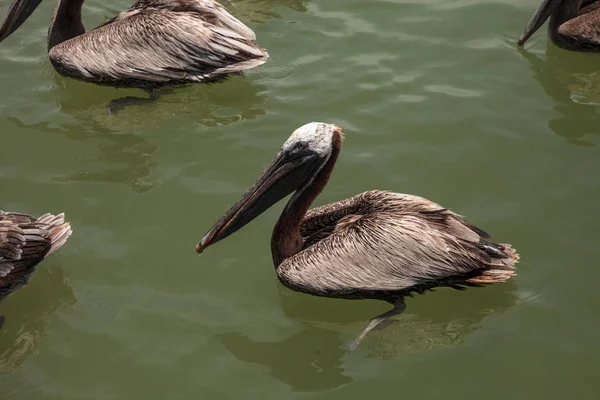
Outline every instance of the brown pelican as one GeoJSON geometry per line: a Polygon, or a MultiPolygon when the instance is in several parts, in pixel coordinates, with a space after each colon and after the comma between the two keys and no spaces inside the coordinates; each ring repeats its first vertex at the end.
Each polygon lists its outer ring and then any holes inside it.
{"type": "Polygon", "coordinates": [[[550,18],[548,33],[551,40],[558,46],[568,50],[592,52],[600,51],[600,0],[544,0],[531,19],[518,41],[520,47],[550,18]]]}
{"type": "MultiPolygon", "coordinates": [[[[64,214],[55,215],[45,214],[38,218],[25,214],[4,212],[0,210],[0,301],[13,292],[26,284],[31,277],[37,264],[64,244],[72,232],[69,223],[64,221],[64,214]]],[[[0,327],[4,318],[0,316],[0,327]]]]}
{"type": "Polygon", "coordinates": [[[282,284],[293,290],[313,295],[349,299],[380,299],[393,304],[393,309],[372,319],[350,347],[355,348],[363,337],[383,320],[400,313],[405,309],[404,297],[440,286],[462,289],[466,286],[477,286],[505,281],[514,275],[514,266],[519,257],[509,244],[496,244],[488,241],[489,235],[480,229],[466,222],[462,217],[431,201],[417,196],[383,191],[367,191],[349,199],[308,210],[310,205],[326,185],[339,154],[343,137],[340,127],[330,124],[313,122],[297,129],[285,143],[272,162],[255,183],[243,196],[208,232],[196,246],[198,253],[240,229],[271,206],[289,194],[294,192],[275,226],[271,241],[272,255],[277,275],[282,284]]]}
{"type": "MultiPolygon", "coordinates": [[[[81,11],[84,0],[59,0],[51,21],[48,34],[48,50],[51,63],[61,75],[108,86],[141,88],[153,95],[155,89],[165,86],[216,81],[228,75],[261,65],[267,60],[268,54],[256,45],[254,32],[233,16],[218,3],[212,0],[139,0],[128,9],[89,32],[85,32],[81,17],[81,11]]],[[[9,36],[29,17],[42,0],[14,0],[0,27],[0,42],[9,36]]]]}

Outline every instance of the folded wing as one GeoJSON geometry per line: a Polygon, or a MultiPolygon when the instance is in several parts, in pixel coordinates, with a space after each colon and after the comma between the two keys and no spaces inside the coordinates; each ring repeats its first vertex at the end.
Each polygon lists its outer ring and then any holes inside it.
{"type": "Polygon", "coordinates": [[[258,66],[266,61],[269,55],[254,42],[255,36],[251,30],[216,3],[203,1],[181,1],[168,2],[147,0],[138,2],[131,8],[96,29],[51,48],[49,55],[54,66],[65,75],[93,82],[116,85],[124,81],[136,81],[147,86],[193,82],[210,82],[226,74],[238,72],[258,66]]]}
{"type": "Polygon", "coordinates": [[[0,212],[0,300],[19,287],[27,283],[36,265],[46,257],[64,244],[72,232],[69,223],[65,222],[63,214],[56,215],[46,214],[37,218],[25,214],[0,212]]]}
{"type": "Polygon", "coordinates": [[[283,283],[297,290],[320,295],[344,297],[361,297],[368,294],[370,298],[379,291],[384,296],[403,292],[420,285],[436,286],[444,281],[451,285],[463,283],[467,284],[492,283],[506,280],[513,275],[514,264],[518,257],[510,246],[490,243],[486,241],[487,234],[467,223],[459,216],[428,200],[415,196],[386,192],[374,191],[366,192],[347,201],[361,203],[361,214],[354,214],[356,218],[282,263],[277,272],[283,283]]]}
{"type": "Polygon", "coordinates": [[[576,43],[578,47],[591,50],[598,50],[600,47],[600,2],[591,5],[581,10],[581,15],[564,23],[559,27],[558,32],[572,41],[576,43]]]}

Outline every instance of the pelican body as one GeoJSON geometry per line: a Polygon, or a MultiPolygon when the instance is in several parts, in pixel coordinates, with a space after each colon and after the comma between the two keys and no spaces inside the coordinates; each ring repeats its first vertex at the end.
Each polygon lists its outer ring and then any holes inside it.
{"type": "MultiPolygon", "coordinates": [[[[268,54],[256,45],[254,32],[233,16],[218,3],[211,0],[139,0],[128,9],[96,28],[86,33],[81,18],[81,11],[84,0],[59,0],[51,20],[48,35],[48,50],[51,63],[61,75],[102,85],[141,88],[148,91],[165,86],[218,81],[227,75],[258,66],[266,61],[268,54]]],[[[41,2],[41,0],[14,0],[0,27],[0,41],[4,40],[24,22],[41,2]]]]}
{"type": "Polygon", "coordinates": [[[549,19],[548,34],[552,42],[559,47],[569,50],[585,52],[600,52],[600,0],[544,0],[531,19],[518,41],[520,47],[549,19]]]}
{"type": "Polygon", "coordinates": [[[484,231],[466,222],[462,217],[431,201],[417,196],[375,190],[362,193],[346,200],[311,209],[309,207],[327,183],[340,151],[342,140],[341,128],[331,124],[309,123],[295,131],[257,181],[243,196],[208,232],[196,246],[198,252],[236,232],[274,204],[293,192],[274,229],[271,241],[272,256],[278,278],[282,284],[293,290],[313,295],[347,299],[377,299],[386,301],[394,305],[393,309],[371,320],[350,348],[355,348],[366,333],[386,318],[400,313],[405,309],[404,297],[440,286],[462,289],[466,286],[477,286],[505,281],[513,276],[518,255],[509,244],[496,244],[488,241],[489,237],[484,231]]]}
{"type": "MultiPolygon", "coordinates": [[[[28,283],[35,270],[36,265],[62,246],[72,233],[70,224],[64,220],[64,215],[45,214],[38,218],[25,214],[5,212],[0,210],[0,301],[16,290],[28,283]]],[[[0,316],[0,327],[4,317],[0,316]]]]}

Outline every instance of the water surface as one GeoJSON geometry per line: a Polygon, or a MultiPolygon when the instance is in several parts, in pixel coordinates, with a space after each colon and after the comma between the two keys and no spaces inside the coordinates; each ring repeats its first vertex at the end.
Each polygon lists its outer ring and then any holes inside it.
{"type": "MultiPolygon", "coordinates": [[[[75,231],[67,245],[43,264],[31,284],[0,304],[7,321],[0,333],[0,396],[3,400],[90,399],[317,399],[414,398],[533,399],[598,398],[598,319],[600,162],[600,56],[575,54],[552,47],[541,32],[520,52],[513,46],[539,0],[237,0],[233,12],[252,27],[272,58],[263,67],[218,85],[185,87],[149,106],[128,108],[115,117],[107,114],[105,106],[113,98],[144,93],[95,86],[59,77],[45,56],[45,33],[54,2],[46,1],[17,33],[0,45],[0,208],[34,214],[65,211],[75,231]],[[330,183],[316,202],[333,202],[372,188],[419,194],[463,214],[501,241],[511,242],[522,255],[517,278],[506,284],[460,292],[444,289],[408,300],[408,310],[391,325],[368,336],[356,352],[348,354],[340,347],[355,337],[369,318],[386,310],[388,305],[374,301],[353,302],[312,297],[292,292],[278,284],[270,259],[269,236],[282,206],[275,207],[246,228],[197,257],[193,245],[252,182],[295,128],[316,119],[344,125],[347,137],[330,183]]],[[[94,27],[129,5],[129,0],[90,1],[84,6],[85,26],[94,27]]]]}

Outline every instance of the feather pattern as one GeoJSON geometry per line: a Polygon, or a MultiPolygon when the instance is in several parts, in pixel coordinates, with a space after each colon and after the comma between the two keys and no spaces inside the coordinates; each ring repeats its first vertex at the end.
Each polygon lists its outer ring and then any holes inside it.
{"type": "Polygon", "coordinates": [[[578,16],[563,23],[558,27],[558,34],[565,38],[565,41],[571,43],[578,48],[582,50],[600,51],[600,1],[596,1],[581,9],[578,16]]]}
{"type": "Polygon", "coordinates": [[[255,33],[216,2],[208,0],[140,0],[126,10],[97,28],[85,33],[65,35],[70,38],[50,47],[49,57],[54,67],[63,75],[99,84],[120,87],[139,87],[149,89],[163,86],[216,81],[228,74],[237,73],[263,64],[269,55],[255,44],[255,33]]]}
{"type": "Polygon", "coordinates": [[[408,295],[413,291],[421,292],[432,287],[444,285],[448,286],[475,285],[505,281],[514,275],[514,265],[519,257],[509,245],[488,243],[489,235],[468,223],[460,216],[433,202],[418,196],[382,191],[368,191],[351,198],[309,210],[301,225],[300,231],[305,243],[304,249],[295,255],[283,261],[277,270],[279,278],[286,286],[298,291],[329,297],[354,298],[378,298],[390,300],[408,295]]]}
{"type": "Polygon", "coordinates": [[[64,215],[45,214],[38,218],[26,214],[12,213],[0,211],[0,300],[27,283],[35,270],[36,265],[63,245],[72,233],[70,224],[64,220],[64,215]]]}

